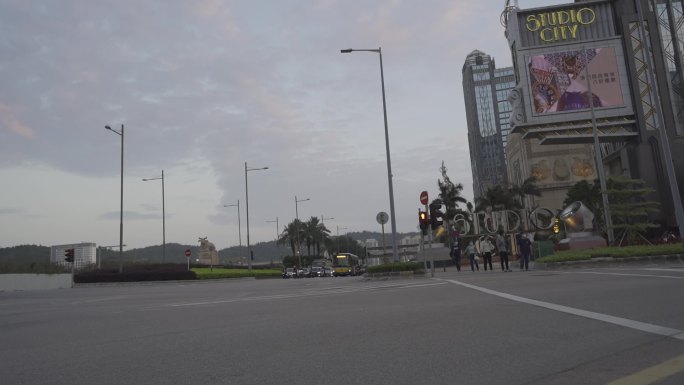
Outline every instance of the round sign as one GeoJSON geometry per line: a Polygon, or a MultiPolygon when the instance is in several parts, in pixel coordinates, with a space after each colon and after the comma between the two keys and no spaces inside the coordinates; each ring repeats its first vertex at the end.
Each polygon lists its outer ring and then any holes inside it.
{"type": "Polygon", "coordinates": [[[379,212],[376,217],[377,222],[382,225],[386,224],[387,223],[389,219],[389,215],[387,213],[383,212],[379,212]]]}
{"type": "Polygon", "coordinates": [[[428,192],[426,191],[422,191],[420,195],[420,203],[424,205],[427,205],[428,203],[428,192]]]}
{"type": "Polygon", "coordinates": [[[186,257],[190,257],[191,255],[191,251],[192,250],[189,249],[185,250],[185,255],[186,257]]]}

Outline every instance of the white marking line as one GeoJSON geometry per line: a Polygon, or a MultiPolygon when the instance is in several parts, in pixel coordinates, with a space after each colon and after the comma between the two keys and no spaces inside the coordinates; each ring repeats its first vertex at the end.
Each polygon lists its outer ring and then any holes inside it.
{"type": "Polygon", "coordinates": [[[675,339],[684,340],[684,331],[680,330],[632,320],[608,315],[584,310],[546,302],[530,299],[500,292],[477,286],[454,280],[446,280],[446,281],[469,288],[514,301],[520,302],[565,313],[609,323],[641,331],[645,332],[674,338],[675,339]]]}
{"type": "Polygon", "coordinates": [[[418,284],[394,284],[375,286],[340,288],[336,288],[332,290],[325,289],[320,291],[299,293],[295,294],[285,294],[238,298],[221,300],[206,301],[189,303],[170,304],[164,305],[171,307],[198,306],[204,305],[219,304],[241,302],[258,301],[284,299],[317,296],[322,296],[336,294],[342,294],[356,292],[390,288],[403,289],[419,287],[434,286],[448,284],[445,282],[434,282],[436,283],[418,284]]]}
{"type": "Polygon", "coordinates": [[[586,271],[572,272],[558,271],[559,273],[568,274],[585,274],[606,275],[625,276],[642,277],[655,278],[678,279],[684,279],[684,276],[675,276],[659,275],[643,274],[621,273],[614,273],[600,272],[586,271]]]}

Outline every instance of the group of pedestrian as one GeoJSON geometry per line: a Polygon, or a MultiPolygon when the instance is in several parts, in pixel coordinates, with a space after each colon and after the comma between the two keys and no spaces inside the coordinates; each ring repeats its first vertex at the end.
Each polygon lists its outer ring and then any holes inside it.
{"type": "MultiPolygon", "coordinates": [[[[484,260],[484,271],[488,270],[493,271],[492,256],[496,250],[500,258],[501,271],[506,272],[512,272],[509,265],[509,259],[510,251],[509,244],[505,239],[503,231],[500,230],[495,236],[493,245],[489,237],[478,240],[477,244],[471,239],[465,249],[465,254],[468,258],[471,267],[471,271],[479,271],[480,254],[484,260]]],[[[516,242],[520,256],[520,271],[529,271],[529,263],[531,251],[531,242],[529,238],[525,236],[518,235],[516,242]]],[[[461,272],[461,249],[460,238],[456,238],[450,254],[454,261],[457,271],[461,272]]]]}

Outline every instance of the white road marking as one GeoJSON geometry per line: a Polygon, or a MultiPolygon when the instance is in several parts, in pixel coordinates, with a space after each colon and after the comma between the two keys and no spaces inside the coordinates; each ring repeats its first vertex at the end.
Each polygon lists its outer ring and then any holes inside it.
{"type": "Polygon", "coordinates": [[[625,327],[649,333],[669,337],[680,340],[684,340],[684,331],[677,329],[656,325],[609,315],[555,304],[531,299],[501,292],[469,284],[455,280],[444,280],[452,283],[510,300],[561,312],[600,321],[625,327]]]}
{"type": "Polygon", "coordinates": [[[684,279],[684,276],[655,275],[649,274],[620,273],[597,272],[593,271],[576,271],[574,272],[558,271],[558,273],[569,274],[584,274],[607,275],[624,276],[643,277],[654,278],[677,279],[684,279]]]}
{"type": "Polygon", "coordinates": [[[197,302],[168,304],[164,306],[175,307],[196,306],[218,304],[271,300],[297,298],[315,296],[322,296],[336,294],[341,294],[364,291],[368,291],[382,289],[402,289],[443,285],[447,282],[431,282],[433,283],[409,284],[392,284],[357,287],[341,288],[325,289],[314,291],[290,294],[284,294],[249,297],[205,301],[197,302]]]}

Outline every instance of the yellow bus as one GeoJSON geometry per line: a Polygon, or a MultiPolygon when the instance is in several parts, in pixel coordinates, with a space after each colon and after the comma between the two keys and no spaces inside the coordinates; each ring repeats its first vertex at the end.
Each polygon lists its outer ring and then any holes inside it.
{"type": "Polygon", "coordinates": [[[343,276],[356,275],[356,270],[358,265],[359,257],[353,254],[349,253],[337,253],[332,257],[333,263],[333,276],[343,276]]]}

